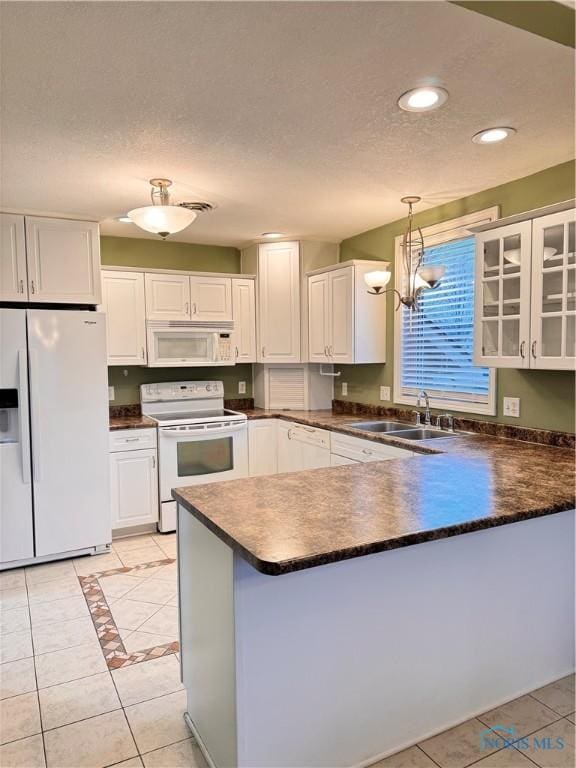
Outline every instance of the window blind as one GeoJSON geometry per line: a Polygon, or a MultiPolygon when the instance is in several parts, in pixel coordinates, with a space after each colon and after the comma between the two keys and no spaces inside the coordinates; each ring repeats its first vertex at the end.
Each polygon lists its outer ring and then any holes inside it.
{"type": "Polygon", "coordinates": [[[490,392],[489,368],[474,366],[473,360],[474,304],[474,274],[475,242],[472,236],[425,249],[423,264],[428,265],[443,264],[446,270],[440,286],[433,290],[425,290],[420,294],[417,312],[411,312],[402,306],[402,358],[401,384],[403,396],[416,396],[420,390],[425,390],[432,398],[452,402],[488,403],[490,392]]]}

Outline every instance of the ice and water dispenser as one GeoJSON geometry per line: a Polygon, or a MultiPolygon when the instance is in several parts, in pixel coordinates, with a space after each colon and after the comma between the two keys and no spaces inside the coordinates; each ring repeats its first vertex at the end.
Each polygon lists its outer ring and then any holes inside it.
{"type": "Polygon", "coordinates": [[[0,389],[0,443],[7,443],[18,442],[18,389],[0,389]]]}

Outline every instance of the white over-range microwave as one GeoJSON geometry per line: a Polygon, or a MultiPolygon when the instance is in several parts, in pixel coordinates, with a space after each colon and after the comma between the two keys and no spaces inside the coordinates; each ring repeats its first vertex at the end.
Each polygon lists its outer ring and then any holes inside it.
{"type": "Polygon", "coordinates": [[[148,321],[147,326],[147,339],[148,367],[233,365],[235,362],[232,343],[233,323],[219,323],[213,326],[206,324],[201,326],[187,321],[148,321]]]}

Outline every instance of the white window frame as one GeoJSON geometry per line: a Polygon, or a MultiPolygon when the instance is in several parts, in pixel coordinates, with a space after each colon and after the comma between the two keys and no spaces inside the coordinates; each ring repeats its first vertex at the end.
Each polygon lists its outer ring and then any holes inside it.
{"type": "MultiPolygon", "coordinates": [[[[499,218],[499,206],[494,206],[483,210],[450,220],[422,229],[425,247],[440,245],[455,240],[471,236],[470,227],[493,222],[499,218]]],[[[489,394],[487,403],[478,403],[446,398],[430,398],[430,404],[432,408],[486,415],[496,415],[496,370],[492,367],[489,371],[489,394]]],[[[418,396],[402,394],[402,324],[400,307],[394,319],[394,403],[416,406],[418,396]]],[[[395,288],[402,294],[404,290],[404,269],[402,255],[402,235],[395,237],[395,288]]]]}

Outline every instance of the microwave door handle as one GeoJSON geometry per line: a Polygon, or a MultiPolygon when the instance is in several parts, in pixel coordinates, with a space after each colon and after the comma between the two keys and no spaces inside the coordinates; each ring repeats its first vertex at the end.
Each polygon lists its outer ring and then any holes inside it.
{"type": "Polygon", "coordinates": [[[217,362],[218,360],[219,337],[218,333],[214,333],[213,336],[213,362],[217,362]]]}
{"type": "Polygon", "coordinates": [[[29,485],[31,481],[30,456],[30,431],[27,396],[27,367],[28,364],[26,350],[18,349],[18,414],[20,429],[20,440],[23,484],[29,485]]]}

